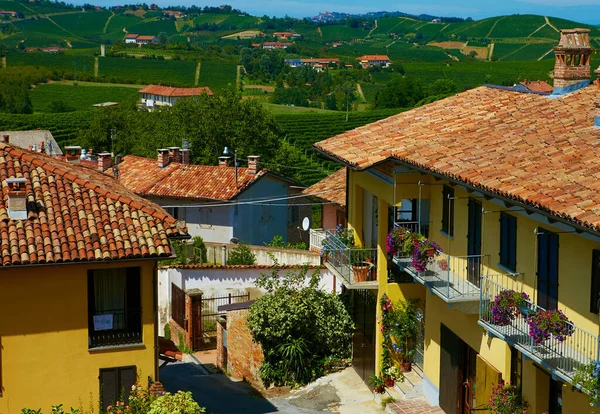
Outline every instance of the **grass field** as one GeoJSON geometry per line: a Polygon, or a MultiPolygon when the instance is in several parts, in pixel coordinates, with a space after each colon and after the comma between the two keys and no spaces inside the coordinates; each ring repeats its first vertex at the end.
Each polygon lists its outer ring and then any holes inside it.
{"type": "Polygon", "coordinates": [[[150,18],[135,24],[127,26],[127,31],[130,33],[137,33],[143,35],[156,35],[161,32],[165,32],[168,35],[173,35],[177,33],[175,22],[169,19],[155,18],[150,18]]]}
{"type": "Polygon", "coordinates": [[[30,96],[35,112],[49,112],[48,105],[54,101],[61,101],[78,110],[85,110],[92,109],[92,105],[105,102],[119,102],[128,99],[139,99],[138,88],[112,86],[98,86],[88,83],[82,86],[75,86],[72,84],[52,83],[37,86],[30,91],[30,96]]]}
{"type": "Polygon", "coordinates": [[[159,83],[165,85],[170,85],[193,86],[194,82],[196,67],[196,62],[187,60],[164,60],[106,57],[99,59],[99,75],[108,78],[118,79],[132,81],[140,84],[159,83]]]}
{"type": "Polygon", "coordinates": [[[20,65],[33,66],[46,66],[51,68],[59,73],[64,73],[73,75],[76,70],[79,74],[84,73],[93,74],[94,66],[94,57],[91,55],[78,55],[54,54],[40,52],[36,53],[14,53],[7,56],[7,67],[20,65]]]}
{"type": "Polygon", "coordinates": [[[72,37],[72,35],[52,22],[46,18],[42,18],[34,20],[24,20],[16,21],[12,23],[15,27],[21,31],[26,32],[46,33],[47,34],[62,36],[64,38],[68,38],[72,37]]]}
{"type": "Polygon", "coordinates": [[[236,83],[237,70],[237,66],[235,63],[215,62],[206,61],[201,63],[201,66],[199,80],[199,86],[207,86],[213,90],[218,90],[226,88],[229,84],[235,87],[236,83]]]}
{"type": "Polygon", "coordinates": [[[360,28],[352,28],[347,26],[335,25],[330,25],[321,27],[322,36],[322,40],[326,42],[331,42],[344,40],[359,39],[365,38],[369,32],[360,28]]]}
{"type": "Polygon", "coordinates": [[[378,91],[384,88],[384,85],[365,83],[361,83],[361,88],[365,97],[365,98],[368,103],[372,103],[375,101],[375,97],[378,91]]]}

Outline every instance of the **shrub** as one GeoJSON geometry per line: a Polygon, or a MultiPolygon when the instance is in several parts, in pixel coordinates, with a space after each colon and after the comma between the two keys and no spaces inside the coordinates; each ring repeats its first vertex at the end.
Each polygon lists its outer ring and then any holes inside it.
{"type": "Polygon", "coordinates": [[[264,244],[268,247],[274,248],[287,249],[306,250],[307,248],[305,243],[301,242],[294,244],[288,242],[284,242],[283,237],[279,235],[276,235],[271,242],[264,244]]]}
{"type": "Polygon", "coordinates": [[[291,271],[282,276],[279,275],[279,267],[276,261],[272,274],[262,274],[256,282],[257,286],[267,291],[265,295],[254,302],[250,309],[248,325],[255,341],[262,345],[265,361],[260,371],[261,378],[265,386],[272,384],[279,385],[290,385],[305,384],[324,374],[326,365],[329,370],[334,361],[350,357],[351,339],[354,325],[340,298],[333,294],[318,289],[320,274],[318,270],[312,273],[307,285],[306,281],[308,270],[306,266],[296,272],[291,271]]]}
{"type": "Polygon", "coordinates": [[[573,384],[581,388],[584,392],[588,394],[588,400],[591,406],[596,406],[600,401],[599,391],[600,387],[600,361],[594,360],[587,364],[579,366],[576,370],[573,379],[573,384]]]}
{"type": "Polygon", "coordinates": [[[148,414],[195,414],[204,413],[205,409],[199,406],[193,399],[191,392],[178,391],[177,393],[173,394],[167,393],[159,397],[151,403],[148,414]]]}
{"type": "Polygon", "coordinates": [[[490,411],[496,414],[510,414],[521,413],[526,414],[529,406],[528,402],[521,397],[519,391],[516,386],[507,383],[505,384],[500,384],[494,387],[493,387],[491,396],[489,400],[490,406],[490,411]]]}
{"type": "Polygon", "coordinates": [[[195,236],[192,240],[192,245],[193,257],[190,261],[193,263],[202,263],[207,262],[207,249],[201,236],[195,236]]]}
{"type": "Polygon", "coordinates": [[[171,331],[170,326],[167,322],[164,327],[164,335],[165,339],[170,340],[171,338],[171,331]]]}
{"type": "Polygon", "coordinates": [[[251,251],[247,244],[240,244],[231,250],[227,259],[227,265],[252,265],[256,263],[256,257],[251,251]]]}
{"type": "Polygon", "coordinates": [[[187,354],[192,354],[193,350],[186,344],[185,339],[183,333],[179,332],[178,337],[178,343],[177,347],[180,352],[187,354]]]}

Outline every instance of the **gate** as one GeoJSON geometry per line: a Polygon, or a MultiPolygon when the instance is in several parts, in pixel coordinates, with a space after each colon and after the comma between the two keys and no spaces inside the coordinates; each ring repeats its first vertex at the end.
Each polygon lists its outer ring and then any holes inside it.
{"type": "Polygon", "coordinates": [[[420,309],[417,308],[416,312],[417,316],[419,329],[418,330],[415,343],[414,363],[417,368],[422,372],[424,372],[423,368],[424,366],[424,355],[425,333],[425,325],[424,312],[420,309]]]}
{"type": "Polygon", "coordinates": [[[376,316],[377,298],[370,290],[351,290],[353,297],[353,318],[355,325],[355,330],[353,336],[352,364],[354,369],[365,383],[368,383],[370,375],[375,374],[375,346],[376,316]]]}
{"type": "Polygon", "coordinates": [[[193,330],[192,334],[193,340],[193,347],[195,351],[200,350],[216,349],[216,338],[218,318],[224,314],[224,312],[218,312],[218,306],[245,302],[250,300],[250,292],[242,295],[233,295],[210,297],[197,296],[192,298],[192,310],[193,330]]]}

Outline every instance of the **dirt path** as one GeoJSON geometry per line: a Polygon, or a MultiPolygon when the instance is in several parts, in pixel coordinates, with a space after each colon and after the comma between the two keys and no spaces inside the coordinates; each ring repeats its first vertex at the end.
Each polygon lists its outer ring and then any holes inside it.
{"type": "Polygon", "coordinates": [[[539,58],[537,60],[539,61],[543,60],[546,56],[553,52],[554,50],[552,47],[551,49],[539,58]]]}
{"type": "Polygon", "coordinates": [[[321,38],[323,37],[323,34],[320,27],[318,27],[317,30],[321,38]]]}
{"type": "Polygon", "coordinates": [[[491,34],[495,28],[498,23],[499,22],[508,16],[504,16],[495,21],[492,27],[485,37],[489,38],[490,36],[491,38],[491,34]]]}
{"type": "Polygon", "coordinates": [[[366,99],[362,90],[360,83],[357,82],[356,85],[358,95],[359,95],[364,102],[366,102],[366,99]]]}
{"type": "Polygon", "coordinates": [[[371,30],[370,31],[366,37],[367,37],[367,38],[371,36],[372,32],[376,30],[378,27],[378,22],[376,19],[374,22],[374,28],[371,30]]]}
{"type": "Polygon", "coordinates": [[[493,56],[495,43],[492,42],[490,45],[488,56],[488,60],[491,61],[493,56]]]}
{"type": "Polygon", "coordinates": [[[197,86],[198,86],[200,73],[201,66],[201,62],[199,61],[197,64],[196,68],[195,77],[194,85],[197,86]]]}
{"type": "Polygon", "coordinates": [[[548,17],[546,15],[545,17],[546,23],[553,29],[557,32],[561,33],[560,32],[560,30],[556,28],[553,24],[551,24],[548,17]]]}
{"type": "Polygon", "coordinates": [[[537,29],[527,36],[529,38],[542,29],[547,26],[547,23],[545,23],[545,24],[537,28],[537,29]]]}
{"type": "Polygon", "coordinates": [[[111,15],[107,20],[104,27],[103,32],[105,34],[107,33],[107,29],[109,24],[111,20],[115,15],[115,13],[111,11],[111,15]]]}

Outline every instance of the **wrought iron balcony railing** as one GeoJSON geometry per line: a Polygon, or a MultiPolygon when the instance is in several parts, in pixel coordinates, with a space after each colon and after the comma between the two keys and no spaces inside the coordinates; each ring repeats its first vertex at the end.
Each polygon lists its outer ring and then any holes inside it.
{"type": "Polygon", "coordinates": [[[522,284],[517,281],[517,276],[499,275],[481,277],[481,293],[479,323],[492,335],[502,339],[532,360],[545,367],[566,381],[572,383],[573,377],[577,368],[598,359],[599,340],[597,335],[592,334],[569,322],[572,334],[568,336],[562,341],[558,338],[551,335],[547,340],[537,344],[529,334],[529,325],[527,319],[527,314],[544,309],[530,301],[526,301],[527,305],[520,314],[507,326],[503,326],[496,324],[492,315],[491,305],[498,294],[505,290],[514,290],[518,292],[522,291],[522,284]]]}
{"type": "Polygon", "coordinates": [[[376,284],[377,278],[377,248],[357,248],[345,245],[339,237],[332,231],[327,230],[323,245],[322,253],[324,258],[325,264],[349,285],[364,284],[376,284]]]}

